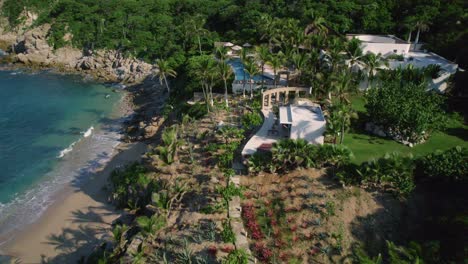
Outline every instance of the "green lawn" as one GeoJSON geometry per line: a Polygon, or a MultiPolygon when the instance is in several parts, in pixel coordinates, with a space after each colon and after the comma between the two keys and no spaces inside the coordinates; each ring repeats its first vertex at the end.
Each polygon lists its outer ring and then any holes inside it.
{"type": "MultiPolygon", "coordinates": [[[[468,126],[464,125],[460,120],[451,120],[446,131],[433,133],[428,141],[424,143],[411,148],[390,139],[386,139],[370,135],[364,131],[358,130],[345,134],[344,145],[348,146],[353,152],[355,157],[353,161],[355,163],[360,163],[375,158],[381,157],[387,153],[398,152],[405,154],[411,153],[415,156],[421,156],[439,149],[443,150],[451,148],[458,145],[463,146],[468,148],[468,126]]],[[[352,102],[353,108],[357,111],[361,113],[365,111],[365,100],[361,97],[353,97],[352,102]]]]}

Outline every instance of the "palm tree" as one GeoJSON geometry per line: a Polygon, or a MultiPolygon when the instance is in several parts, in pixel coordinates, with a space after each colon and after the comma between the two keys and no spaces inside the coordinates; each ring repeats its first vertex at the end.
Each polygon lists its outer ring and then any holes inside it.
{"type": "Polygon", "coordinates": [[[175,70],[173,70],[169,63],[165,60],[161,59],[157,59],[156,62],[156,64],[159,70],[155,73],[159,78],[161,85],[164,80],[165,85],[167,89],[168,93],[170,93],[170,88],[167,79],[168,75],[170,77],[176,77],[177,74],[175,70]]]}
{"type": "MultiPolygon", "coordinates": [[[[250,99],[254,98],[253,97],[253,80],[254,76],[258,74],[259,72],[258,68],[254,61],[250,60],[249,59],[245,65],[244,71],[248,74],[249,74],[250,92],[250,99]]],[[[245,89],[243,95],[245,99],[245,89]]]]}
{"type": "MultiPolygon", "coordinates": [[[[248,61],[248,54],[247,49],[242,49],[240,55],[241,62],[245,65],[248,61]]],[[[243,93],[245,99],[245,94],[246,78],[246,73],[244,70],[243,75],[243,93]]]]}
{"type": "Polygon", "coordinates": [[[344,58],[343,54],[344,46],[343,42],[339,39],[338,38],[334,38],[329,41],[329,48],[326,55],[330,63],[332,73],[333,72],[335,71],[337,66],[342,64],[344,62],[344,58]]]}
{"type": "Polygon", "coordinates": [[[356,114],[348,104],[339,104],[330,108],[330,112],[329,117],[327,121],[327,129],[330,134],[334,136],[334,142],[336,145],[336,137],[340,135],[340,144],[344,143],[344,136],[345,132],[349,130],[351,123],[351,119],[356,117],[356,114]]]}
{"type": "Polygon", "coordinates": [[[291,57],[292,62],[294,66],[298,76],[297,78],[300,80],[301,75],[304,68],[306,64],[307,60],[305,55],[301,53],[293,53],[291,57]]]}
{"type": "Polygon", "coordinates": [[[260,38],[262,40],[268,40],[268,48],[271,49],[273,40],[278,32],[277,25],[277,20],[273,19],[270,15],[262,15],[260,18],[261,22],[260,26],[261,24],[260,30],[262,34],[260,38]]]}
{"type": "Polygon", "coordinates": [[[261,45],[255,48],[256,52],[255,57],[256,55],[256,60],[260,62],[261,67],[262,81],[262,87],[264,83],[264,67],[267,62],[269,59],[270,52],[269,51],[268,47],[264,45],[261,45]]]}
{"type": "Polygon", "coordinates": [[[216,47],[215,52],[216,57],[222,62],[224,62],[226,60],[227,56],[227,51],[228,51],[227,47],[223,46],[218,46],[220,47],[216,47]]]}
{"type": "Polygon", "coordinates": [[[387,64],[387,63],[380,53],[376,55],[377,54],[371,53],[367,53],[364,57],[363,63],[364,62],[368,77],[367,89],[369,89],[370,84],[372,83],[375,77],[375,71],[381,67],[382,66],[387,64]]]}
{"type": "Polygon", "coordinates": [[[196,70],[196,74],[201,82],[203,94],[205,94],[204,95],[208,113],[210,109],[210,105],[213,106],[212,88],[213,84],[214,76],[216,73],[217,75],[215,61],[211,57],[209,59],[205,59],[201,61],[196,70]]]}
{"type": "Polygon", "coordinates": [[[353,78],[352,74],[345,70],[344,70],[335,75],[335,81],[333,85],[335,87],[336,95],[337,95],[339,99],[341,104],[345,103],[349,103],[348,96],[351,93],[356,91],[357,86],[355,85],[355,81],[353,78]]]}
{"type": "Polygon", "coordinates": [[[227,108],[228,106],[228,94],[227,81],[233,73],[231,66],[226,63],[225,61],[221,61],[218,65],[219,68],[219,72],[224,83],[225,91],[225,102],[227,108]]]}
{"type": "Polygon", "coordinates": [[[418,44],[420,35],[420,32],[425,32],[429,30],[429,22],[424,20],[418,20],[415,25],[416,30],[417,28],[417,33],[415,41],[415,44],[418,44]]]}
{"type": "Polygon", "coordinates": [[[283,61],[282,57],[282,53],[281,52],[277,54],[271,54],[268,63],[273,67],[274,75],[274,86],[276,89],[277,85],[277,74],[278,68],[279,70],[282,65],[283,61]]]}
{"type": "Polygon", "coordinates": [[[328,29],[326,25],[326,20],[322,17],[315,17],[311,23],[306,26],[305,31],[304,30],[305,35],[313,34],[322,35],[327,35],[328,33],[328,29]]]}
{"type": "Polygon", "coordinates": [[[347,58],[349,59],[349,64],[350,70],[352,70],[354,65],[358,63],[362,60],[363,56],[363,51],[361,47],[361,42],[358,38],[353,38],[353,39],[347,42],[346,47],[347,58]]]}
{"type": "Polygon", "coordinates": [[[196,18],[191,21],[192,25],[192,30],[193,30],[192,34],[193,34],[196,36],[198,44],[199,52],[201,56],[202,53],[201,36],[204,35],[206,35],[208,32],[209,31],[204,28],[206,21],[203,17],[199,16],[196,17],[196,18]]]}

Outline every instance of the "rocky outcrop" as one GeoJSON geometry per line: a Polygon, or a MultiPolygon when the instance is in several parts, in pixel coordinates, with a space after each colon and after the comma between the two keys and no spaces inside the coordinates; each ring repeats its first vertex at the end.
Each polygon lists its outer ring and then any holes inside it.
{"type": "Polygon", "coordinates": [[[96,76],[101,79],[120,81],[118,82],[132,83],[141,81],[153,72],[153,66],[140,60],[132,58],[126,58],[122,56],[122,54],[116,51],[107,51],[101,50],[86,56],[84,56],[77,60],[75,64],[75,69],[79,71],[93,71],[96,76]]]}
{"type": "Polygon", "coordinates": [[[391,138],[396,141],[400,143],[410,147],[414,147],[415,145],[424,143],[426,139],[423,136],[420,141],[416,142],[411,142],[408,137],[404,137],[399,133],[390,129],[385,130],[383,126],[375,124],[371,122],[367,122],[365,125],[365,130],[369,132],[374,135],[385,138],[391,138]]]}
{"type": "MultiPolygon", "coordinates": [[[[15,56],[17,62],[30,66],[49,67],[54,67],[59,68],[65,71],[80,72],[86,74],[90,74],[99,79],[112,82],[135,83],[140,82],[153,73],[154,69],[153,65],[137,59],[124,57],[120,52],[112,50],[99,50],[94,52],[88,51],[84,52],[78,49],[70,47],[66,47],[55,50],[48,44],[47,37],[51,27],[48,23],[26,31],[17,37],[9,51],[15,56]]],[[[67,38],[71,39],[73,36],[68,33],[67,38]]]]}

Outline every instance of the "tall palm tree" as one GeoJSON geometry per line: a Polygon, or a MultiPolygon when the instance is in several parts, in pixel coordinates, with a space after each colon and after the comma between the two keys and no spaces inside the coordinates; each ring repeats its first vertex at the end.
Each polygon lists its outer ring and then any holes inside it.
{"type": "Polygon", "coordinates": [[[213,82],[215,78],[215,74],[217,74],[216,69],[216,65],[214,59],[210,58],[211,59],[205,59],[201,61],[197,68],[196,73],[200,81],[202,86],[202,90],[205,98],[205,101],[207,108],[208,113],[210,109],[210,105],[213,106],[213,101],[212,90],[213,82]]]}
{"type": "Polygon", "coordinates": [[[297,73],[297,78],[300,80],[302,74],[302,70],[303,70],[306,64],[307,60],[305,55],[301,53],[293,53],[291,59],[297,73]]]}
{"type": "Polygon", "coordinates": [[[333,86],[334,86],[336,94],[339,99],[341,104],[348,103],[349,103],[349,101],[348,96],[352,93],[356,91],[357,87],[357,86],[354,79],[352,74],[345,70],[343,70],[338,73],[335,77],[335,81],[333,86]]]}
{"type": "Polygon", "coordinates": [[[255,56],[257,61],[260,62],[261,67],[262,81],[262,87],[264,83],[264,69],[265,65],[268,61],[269,60],[270,52],[268,47],[264,45],[261,45],[255,48],[256,51],[255,56]]]}
{"type": "Polygon", "coordinates": [[[344,44],[340,39],[336,38],[332,38],[329,42],[329,49],[327,50],[326,57],[328,58],[331,68],[332,73],[336,70],[337,66],[342,65],[344,62],[344,57],[343,53],[344,49],[344,44]]]}
{"type": "Polygon", "coordinates": [[[216,47],[215,52],[215,56],[222,62],[224,62],[227,58],[227,54],[228,50],[227,47],[223,46],[218,46],[220,47],[216,47]]]}
{"type": "Polygon", "coordinates": [[[162,84],[163,80],[167,89],[168,93],[170,93],[170,88],[167,79],[167,77],[176,77],[177,75],[176,71],[174,70],[173,69],[167,61],[162,59],[157,59],[156,62],[156,64],[159,70],[156,72],[156,76],[158,76],[161,84],[162,84]]]}
{"type": "Polygon", "coordinates": [[[281,52],[277,53],[279,54],[271,54],[268,63],[273,67],[274,75],[274,86],[276,89],[277,85],[277,72],[280,68],[282,66],[283,60],[283,56],[281,52]]]}
{"type": "Polygon", "coordinates": [[[422,20],[418,20],[415,25],[415,27],[417,30],[417,36],[416,34],[415,44],[418,44],[419,42],[420,32],[425,32],[429,30],[429,25],[430,25],[428,21],[422,20]]]}
{"type": "Polygon", "coordinates": [[[192,22],[192,30],[193,30],[192,34],[194,34],[197,39],[200,56],[202,53],[201,35],[205,35],[209,32],[204,27],[206,23],[206,19],[200,16],[198,16],[190,22],[192,22]]]}
{"type": "Polygon", "coordinates": [[[260,26],[261,24],[260,30],[262,34],[260,38],[262,40],[267,40],[268,42],[268,48],[271,49],[272,47],[272,43],[275,38],[276,35],[279,31],[277,25],[277,20],[276,20],[269,15],[268,14],[266,15],[262,15],[260,18],[261,22],[260,26]]]}
{"type": "Polygon", "coordinates": [[[232,76],[233,72],[231,66],[226,63],[225,61],[221,61],[218,65],[220,75],[223,80],[225,89],[225,104],[227,108],[228,106],[228,96],[227,79],[228,79],[232,76]]]}
{"type": "MultiPolygon", "coordinates": [[[[245,63],[245,66],[244,71],[248,74],[249,74],[250,92],[250,99],[254,98],[253,97],[253,77],[259,73],[259,70],[255,62],[251,60],[248,60],[246,65],[245,63]]],[[[245,91],[244,89],[243,93],[244,99],[245,97],[245,91]]]]}
{"type": "Polygon", "coordinates": [[[375,71],[384,65],[388,64],[387,63],[380,53],[376,55],[377,54],[371,53],[367,53],[364,57],[363,61],[366,69],[368,78],[367,88],[368,90],[375,77],[375,71]]]}
{"type": "MultiPolygon", "coordinates": [[[[249,60],[248,56],[248,52],[247,49],[242,49],[240,55],[241,62],[245,65],[248,61],[249,60]]],[[[246,77],[246,73],[247,72],[243,71],[243,92],[245,98],[246,77]]]]}

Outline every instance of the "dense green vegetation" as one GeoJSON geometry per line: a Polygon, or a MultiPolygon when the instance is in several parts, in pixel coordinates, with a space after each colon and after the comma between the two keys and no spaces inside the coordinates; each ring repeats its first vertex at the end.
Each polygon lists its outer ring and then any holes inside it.
{"type": "Polygon", "coordinates": [[[370,121],[377,125],[381,125],[387,133],[394,137],[413,143],[418,143],[429,138],[430,134],[435,130],[444,128],[445,124],[445,112],[442,111],[442,98],[433,92],[428,92],[425,84],[421,85],[415,84],[402,84],[397,81],[391,81],[384,84],[377,89],[371,89],[367,95],[367,102],[366,107],[369,114],[370,121]]]}
{"type": "MultiPolygon", "coordinates": [[[[103,48],[116,49],[128,56],[134,56],[157,64],[160,70],[157,74],[171,96],[164,110],[169,125],[162,131],[159,145],[146,156],[155,163],[146,166],[135,164],[114,172],[110,177],[115,205],[135,213],[136,233],[144,237],[144,245],[151,249],[160,230],[170,227],[170,215],[184,206],[207,215],[225,213],[234,196],[243,196],[243,191],[228,180],[234,173],[232,168],[246,135],[263,123],[259,111],[262,101],[254,95],[252,78],[269,64],[275,75],[283,66],[294,70],[295,78],[289,81],[294,84],[314,87],[312,99],[322,104],[327,120],[327,144],[317,146],[309,144],[304,140],[281,140],[274,144],[271,152],[254,154],[248,161],[249,171],[286,174],[294,169],[307,168],[327,169],[328,174],[339,179],[342,183],[395,194],[400,198],[410,196],[420,183],[467,183],[467,144],[464,139],[465,126],[458,118],[446,118],[445,97],[425,91],[425,80],[438,76],[440,68],[432,65],[425,69],[404,68],[393,70],[379,69],[390,59],[377,54],[363,54],[358,40],[344,41],[343,33],[382,33],[395,34],[405,39],[410,35],[426,42],[429,47],[466,67],[467,48],[464,41],[468,34],[465,1],[454,0],[447,3],[441,0],[420,1],[328,0],[271,1],[209,0],[118,0],[114,1],[32,0],[13,1],[6,0],[2,9],[12,27],[21,24],[23,8],[40,14],[36,24],[52,23],[49,42],[56,48],[68,45],[91,50],[103,48]],[[251,79],[247,86],[244,79],[243,96],[250,95],[249,99],[228,100],[228,85],[234,74],[226,62],[226,49],[213,49],[213,42],[220,40],[241,43],[250,42],[256,46],[250,50],[244,49],[240,56],[251,79]],[[362,128],[370,120],[412,142],[428,139],[425,143],[411,149],[390,139],[371,136],[362,128]],[[236,126],[218,127],[214,120],[221,108],[230,114],[238,113],[236,126]],[[189,124],[203,118],[206,114],[211,118],[210,128],[216,126],[218,131],[198,131],[189,124]],[[186,105],[179,103],[194,91],[202,91],[205,104],[186,105]],[[367,77],[367,95],[357,93],[357,85],[367,77]],[[224,103],[215,102],[214,92],[224,92],[224,103]],[[211,190],[202,185],[205,175],[216,187],[211,190]],[[363,67],[362,72],[349,69],[357,63],[363,67]],[[205,174],[191,171],[201,167],[209,172],[205,174]],[[69,44],[63,37],[70,32],[73,36],[69,44]],[[181,164],[188,167],[184,170],[176,167],[181,164]],[[415,155],[396,154],[392,152],[411,153],[415,155]],[[203,197],[210,197],[205,205],[203,197]],[[217,176],[208,175],[213,170],[217,176]]],[[[406,248],[388,242],[388,251],[383,256],[369,257],[366,252],[356,250],[356,262],[379,263],[384,259],[397,263],[415,262],[426,258],[414,244],[406,248]]],[[[176,244],[179,251],[169,257],[188,264],[193,257],[186,239],[176,244]]],[[[140,246],[134,254],[135,263],[151,256],[160,261],[167,261],[164,248],[158,248],[159,256],[140,246]]],[[[236,240],[228,218],[222,220],[220,236],[223,242],[232,244],[236,240]]],[[[244,251],[233,250],[226,254],[223,263],[247,263],[247,257],[244,251]]],[[[116,244],[125,244],[126,225],[115,225],[113,234],[116,244]]],[[[264,244],[256,244],[254,252],[260,260],[268,260],[272,253],[264,244]]],[[[119,260],[124,254],[123,247],[115,247],[109,262],[119,260]]],[[[335,206],[332,201],[324,204],[328,217],[334,214],[335,206]]],[[[216,241],[216,225],[208,232],[211,242],[216,241]]],[[[261,230],[253,224],[249,228],[251,233],[261,230]]],[[[338,244],[335,250],[342,252],[338,244]]]]}
{"type": "Polygon", "coordinates": [[[463,65],[467,64],[465,55],[467,48],[463,41],[468,33],[466,26],[466,6],[463,0],[455,0],[448,3],[441,0],[419,1],[400,1],[394,0],[376,1],[372,0],[316,1],[309,0],[291,1],[278,0],[274,1],[206,0],[157,0],[133,1],[123,0],[115,1],[25,0],[6,0],[2,10],[13,26],[20,22],[23,8],[40,13],[40,18],[37,23],[54,22],[50,40],[57,48],[66,44],[62,37],[68,32],[73,33],[72,45],[88,48],[105,48],[120,49],[136,56],[150,60],[158,58],[170,58],[172,63],[179,64],[183,62],[185,52],[196,53],[210,48],[214,40],[219,39],[256,43],[261,39],[267,42],[288,38],[286,34],[297,35],[297,30],[289,32],[279,32],[283,28],[277,22],[283,21],[290,25],[298,25],[302,32],[305,26],[310,24],[309,31],[324,30],[329,32],[378,33],[396,34],[405,39],[410,35],[424,41],[432,48],[451,59],[457,59],[463,65]],[[268,36],[273,29],[279,31],[273,38],[268,36]],[[275,22],[274,28],[268,21],[275,22]]]}

